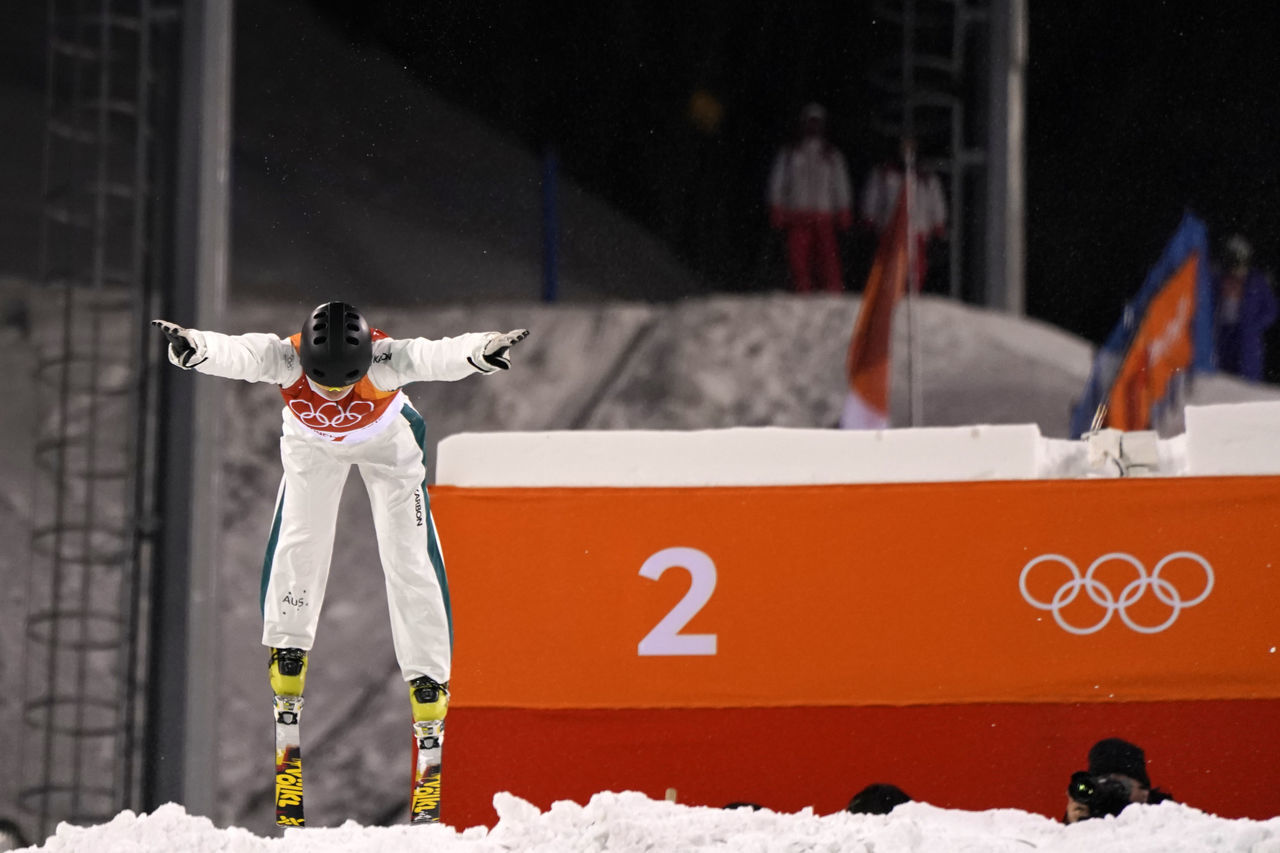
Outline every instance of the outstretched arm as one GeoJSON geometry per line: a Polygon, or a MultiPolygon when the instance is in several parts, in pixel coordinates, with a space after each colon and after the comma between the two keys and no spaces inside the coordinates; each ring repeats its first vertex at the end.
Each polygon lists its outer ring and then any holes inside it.
{"type": "Polygon", "coordinates": [[[477,373],[490,374],[510,368],[510,351],[512,346],[528,336],[528,330],[519,329],[504,333],[495,332],[473,333],[437,339],[416,338],[375,340],[373,362],[368,376],[378,388],[392,389],[416,381],[454,381],[477,373]]]}
{"type": "Polygon", "coordinates": [[[286,385],[296,382],[302,372],[296,352],[290,342],[272,334],[255,333],[242,335],[231,335],[186,328],[164,320],[153,320],[152,324],[162,332],[169,343],[168,354],[170,362],[183,369],[226,378],[286,385]]]}

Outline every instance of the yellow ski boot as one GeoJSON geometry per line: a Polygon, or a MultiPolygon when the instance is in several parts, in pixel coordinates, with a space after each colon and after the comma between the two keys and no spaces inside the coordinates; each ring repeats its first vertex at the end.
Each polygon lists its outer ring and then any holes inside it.
{"type": "Polygon", "coordinates": [[[270,682],[273,692],[278,696],[301,696],[304,690],[307,664],[307,652],[296,648],[272,649],[269,666],[270,682]]]}
{"type": "Polygon", "coordinates": [[[449,696],[447,686],[439,683],[427,676],[421,676],[409,682],[410,694],[414,722],[443,720],[447,712],[449,696]]]}

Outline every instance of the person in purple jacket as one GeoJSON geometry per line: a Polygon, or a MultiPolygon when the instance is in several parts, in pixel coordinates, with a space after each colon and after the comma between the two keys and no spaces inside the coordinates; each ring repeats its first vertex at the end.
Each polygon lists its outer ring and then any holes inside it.
{"type": "Polygon", "coordinates": [[[1265,348],[1264,334],[1277,318],[1277,302],[1269,276],[1265,271],[1251,266],[1252,248],[1244,237],[1237,234],[1229,238],[1225,247],[1225,266],[1214,277],[1213,286],[1215,325],[1215,348],[1218,369],[1255,381],[1263,380],[1265,348]]]}

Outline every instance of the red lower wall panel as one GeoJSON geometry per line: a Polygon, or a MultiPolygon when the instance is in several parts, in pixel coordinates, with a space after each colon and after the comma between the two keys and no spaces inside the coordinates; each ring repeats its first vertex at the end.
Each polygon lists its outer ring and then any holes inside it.
{"type": "Polygon", "coordinates": [[[597,791],[637,790],[659,800],[672,787],[683,804],[719,806],[742,799],[784,812],[812,806],[819,815],[840,811],[854,792],[870,782],[895,782],[914,797],[940,806],[970,810],[1010,807],[1057,817],[1063,812],[1068,776],[1085,765],[1088,747],[1099,738],[1119,735],[1145,748],[1152,783],[1171,792],[1180,801],[1225,817],[1269,818],[1280,815],[1280,700],[1190,702],[779,708],[775,709],[551,710],[457,708],[449,715],[444,784],[444,821],[458,827],[495,824],[492,794],[506,790],[545,809],[555,800],[568,799],[584,803],[597,791]]]}

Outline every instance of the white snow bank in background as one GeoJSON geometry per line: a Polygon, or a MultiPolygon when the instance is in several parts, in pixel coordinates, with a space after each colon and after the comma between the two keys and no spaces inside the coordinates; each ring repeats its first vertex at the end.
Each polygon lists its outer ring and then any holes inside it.
{"type": "Polygon", "coordinates": [[[351,821],[338,828],[286,829],[282,838],[262,838],[240,828],[217,828],[206,818],[190,816],[177,804],[167,804],[148,816],[125,811],[107,824],[85,828],[63,824],[40,850],[127,853],[186,851],[193,853],[315,853],[373,851],[547,851],[734,851],[738,853],[809,850],[833,853],[985,851],[1150,851],[1251,851],[1255,853],[1280,852],[1280,817],[1265,821],[1225,820],[1184,805],[1131,806],[1118,818],[1097,819],[1066,826],[1042,816],[1009,809],[972,812],[942,809],[922,803],[906,803],[887,816],[836,814],[818,817],[808,809],[795,814],[685,806],[629,792],[595,794],[587,805],[558,801],[546,812],[508,793],[493,798],[499,821],[491,831],[481,826],[459,831],[445,825],[364,828],[351,821]]]}

